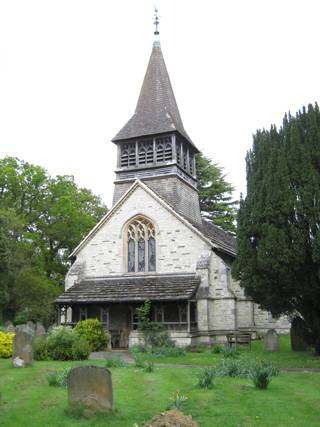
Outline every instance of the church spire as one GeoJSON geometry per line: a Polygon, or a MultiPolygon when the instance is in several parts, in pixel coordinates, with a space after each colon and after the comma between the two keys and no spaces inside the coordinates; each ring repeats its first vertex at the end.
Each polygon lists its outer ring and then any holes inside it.
{"type": "Polygon", "coordinates": [[[170,132],[178,132],[197,150],[184,128],[165,63],[158,38],[159,32],[158,28],[159,22],[158,16],[156,12],[154,24],[155,28],[154,34],[156,38],[154,42],[149,62],[140,93],[134,114],[131,118],[112,140],[113,142],[146,136],[170,132]]]}

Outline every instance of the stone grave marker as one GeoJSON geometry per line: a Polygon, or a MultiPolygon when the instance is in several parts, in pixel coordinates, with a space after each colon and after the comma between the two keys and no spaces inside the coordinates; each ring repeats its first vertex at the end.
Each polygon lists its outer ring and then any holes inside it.
{"type": "Polygon", "coordinates": [[[24,325],[20,325],[20,326],[16,328],[15,335],[13,339],[13,347],[12,362],[14,367],[22,367],[27,366],[32,364],[33,360],[33,350],[32,346],[33,336],[30,332],[29,328],[24,325]]]}
{"type": "Polygon", "coordinates": [[[265,335],[264,338],[264,347],[265,351],[273,352],[274,351],[278,351],[279,349],[279,337],[277,333],[274,329],[269,329],[265,335]]]}
{"type": "Polygon", "coordinates": [[[13,333],[15,332],[15,328],[12,322],[10,321],[9,321],[5,323],[5,331],[8,332],[13,333]]]}
{"type": "Polygon", "coordinates": [[[308,345],[304,339],[305,327],[302,320],[298,317],[295,317],[292,322],[290,331],[291,347],[292,351],[307,351],[308,349],[308,345]]]}
{"type": "Polygon", "coordinates": [[[82,366],[71,369],[68,375],[68,397],[69,403],[79,403],[85,406],[92,411],[111,410],[113,409],[113,394],[111,372],[107,369],[103,367],[93,366],[82,366]]]}
{"type": "Polygon", "coordinates": [[[46,335],[46,331],[44,327],[41,322],[37,322],[36,325],[35,332],[35,336],[44,336],[46,335]]]}

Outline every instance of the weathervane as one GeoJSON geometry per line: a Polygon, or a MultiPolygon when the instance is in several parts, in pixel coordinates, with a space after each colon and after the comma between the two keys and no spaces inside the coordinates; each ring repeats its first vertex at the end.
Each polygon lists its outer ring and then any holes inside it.
{"type": "Polygon", "coordinates": [[[158,36],[159,34],[158,27],[159,23],[158,10],[155,6],[155,18],[154,22],[155,28],[154,35],[158,36]]]}

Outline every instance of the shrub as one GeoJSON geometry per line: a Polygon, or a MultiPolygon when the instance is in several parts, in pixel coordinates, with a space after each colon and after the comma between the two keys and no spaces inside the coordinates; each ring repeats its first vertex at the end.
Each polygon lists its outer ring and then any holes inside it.
{"type": "Polygon", "coordinates": [[[266,389],[270,383],[271,379],[270,369],[268,369],[268,366],[259,365],[257,364],[251,368],[249,375],[249,378],[252,380],[255,387],[261,389],[266,389]]]}
{"type": "Polygon", "coordinates": [[[35,337],[33,343],[34,359],[39,361],[48,360],[49,358],[47,343],[46,337],[42,336],[35,337]]]}
{"type": "Polygon", "coordinates": [[[143,353],[147,352],[147,350],[144,346],[140,345],[132,345],[134,346],[130,347],[130,351],[132,354],[143,353]]]}
{"type": "Polygon", "coordinates": [[[61,371],[53,370],[47,373],[47,380],[49,385],[52,386],[66,387],[67,385],[68,375],[71,368],[66,368],[61,371]]]}
{"type": "Polygon", "coordinates": [[[104,365],[108,368],[112,368],[112,367],[116,368],[125,367],[126,365],[124,361],[118,356],[114,356],[106,359],[106,364],[104,365]]]}
{"type": "Polygon", "coordinates": [[[87,339],[79,338],[74,341],[72,345],[72,356],[73,360],[86,360],[91,352],[91,348],[89,344],[86,340],[87,339]]]}
{"type": "Polygon", "coordinates": [[[59,326],[51,329],[47,338],[47,347],[48,355],[51,359],[56,360],[73,360],[73,356],[72,349],[74,342],[78,339],[70,327],[59,326]]]}
{"type": "Polygon", "coordinates": [[[110,335],[105,332],[101,323],[98,319],[89,319],[83,320],[78,322],[74,330],[77,335],[87,340],[89,344],[92,351],[106,350],[110,341],[110,335]]]}
{"type": "Polygon", "coordinates": [[[146,371],[144,372],[150,373],[154,371],[154,363],[152,362],[147,362],[144,369],[146,371]]]}
{"type": "Polygon", "coordinates": [[[219,365],[217,365],[216,370],[217,375],[221,376],[238,377],[247,377],[250,370],[250,362],[246,360],[229,358],[230,359],[222,359],[219,365]]]}
{"type": "Polygon", "coordinates": [[[78,336],[70,327],[59,326],[51,329],[47,337],[36,337],[34,341],[34,356],[35,360],[80,360],[87,359],[91,351],[90,345],[85,339],[78,336]]]}
{"type": "Polygon", "coordinates": [[[215,370],[211,367],[206,367],[202,369],[201,370],[197,375],[198,379],[198,386],[202,388],[208,388],[208,389],[213,387],[213,380],[215,376],[215,370]]]}
{"type": "Polygon", "coordinates": [[[141,368],[145,368],[146,365],[140,353],[136,353],[135,355],[134,353],[134,359],[135,367],[141,368]]]}
{"type": "Polygon", "coordinates": [[[217,354],[222,353],[224,348],[221,345],[217,344],[213,346],[211,350],[212,353],[217,354]]]}
{"type": "Polygon", "coordinates": [[[0,331],[0,358],[8,358],[12,356],[12,346],[13,338],[15,334],[13,333],[8,332],[4,332],[0,331]]]}
{"type": "Polygon", "coordinates": [[[221,348],[221,352],[223,356],[223,357],[228,358],[235,358],[239,356],[239,352],[236,348],[232,347],[223,347],[221,348]]]}

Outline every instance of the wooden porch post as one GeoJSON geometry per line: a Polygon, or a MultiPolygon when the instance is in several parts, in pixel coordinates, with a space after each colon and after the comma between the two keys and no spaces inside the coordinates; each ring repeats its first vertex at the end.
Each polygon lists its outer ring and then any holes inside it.
{"type": "Polygon", "coordinates": [[[190,328],[191,330],[190,325],[190,302],[188,299],[187,306],[187,318],[188,326],[187,324],[188,330],[188,332],[190,332],[190,328]]]}

